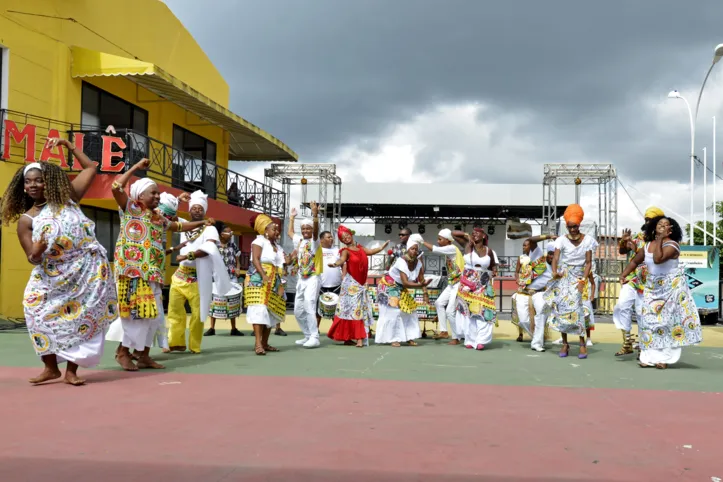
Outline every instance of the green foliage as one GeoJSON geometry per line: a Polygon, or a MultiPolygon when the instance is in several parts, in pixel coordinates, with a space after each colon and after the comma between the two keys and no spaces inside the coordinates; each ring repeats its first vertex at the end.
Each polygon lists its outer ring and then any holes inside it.
{"type": "MultiPolygon", "coordinates": [[[[710,220],[706,223],[707,239],[707,246],[715,246],[720,244],[714,239],[713,235],[720,239],[723,239],[723,202],[718,202],[716,206],[717,216],[717,225],[714,233],[713,224],[710,220]]],[[[704,232],[700,229],[694,229],[694,245],[704,245],[704,241],[705,237],[704,232]]],[[[686,245],[689,238],[690,225],[686,224],[684,231],[684,235],[686,239],[686,245]]],[[[703,221],[699,221],[695,223],[699,228],[703,228],[703,221]]],[[[709,211],[709,216],[712,217],[712,215],[709,211]]]]}

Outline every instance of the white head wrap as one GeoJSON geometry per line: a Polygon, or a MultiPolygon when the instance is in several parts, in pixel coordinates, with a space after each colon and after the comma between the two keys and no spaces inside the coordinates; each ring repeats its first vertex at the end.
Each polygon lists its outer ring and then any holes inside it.
{"type": "Polygon", "coordinates": [[[205,214],[208,209],[208,196],[198,189],[197,191],[193,192],[190,197],[189,208],[193,207],[194,205],[198,205],[202,207],[205,214]]]}
{"type": "Polygon", "coordinates": [[[438,236],[448,240],[450,241],[454,241],[451,230],[446,228],[441,230],[440,229],[438,236]]]}
{"type": "Polygon", "coordinates": [[[302,218],[300,222],[300,227],[307,226],[313,226],[313,223],[311,219],[309,218],[302,218]]]}
{"type": "Polygon", "coordinates": [[[132,200],[136,201],[144,191],[145,192],[149,187],[156,186],[156,182],[149,178],[142,178],[132,184],[130,190],[130,196],[132,200]]]}
{"type": "Polygon", "coordinates": [[[548,243],[547,248],[547,252],[550,253],[554,253],[556,249],[555,243],[548,243]]]}
{"type": "Polygon", "coordinates": [[[179,203],[178,199],[173,195],[163,191],[160,195],[160,208],[163,210],[168,212],[168,214],[175,215],[178,209],[179,203]]]}
{"type": "Polygon", "coordinates": [[[29,164],[24,168],[23,173],[24,177],[28,172],[33,169],[37,169],[42,171],[42,166],[40,163],[34,162],[29,164]]]}
{"type": "Polygon", "coordinates": [[[409,249],[412,245],[416,245],[418,246],[422,244],[423,240],[422,236],[419,234],[411,234],[407,242],[407,249],[409,249]]]}

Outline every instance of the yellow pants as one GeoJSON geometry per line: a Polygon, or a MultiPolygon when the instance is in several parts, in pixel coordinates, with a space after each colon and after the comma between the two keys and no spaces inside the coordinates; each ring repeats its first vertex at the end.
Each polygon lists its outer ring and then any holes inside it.
{"type": "Polygon", "coordinates": [[[190,282],[181,280],[173,275],[169,296],[168,312],[169,328],[169,336],[168,343],[170,348],[179,347],[186,347],[186,325],[187,319],[185,307],[186,300],[191,308],[191,316],[188,322],[189,334],[189,342],[188,347],[192,353],[200,353],[204,326],[203,322],[200,318],[200,296],[197,282],[190,282]]]}

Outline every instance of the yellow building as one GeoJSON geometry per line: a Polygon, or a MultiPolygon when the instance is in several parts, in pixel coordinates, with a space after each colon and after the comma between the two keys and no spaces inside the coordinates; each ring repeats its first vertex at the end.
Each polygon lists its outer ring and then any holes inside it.
{"type": "MultiPolygon", "coordinates": [[[[232,226],[238,234],[252,232],[247,223],[256,210],[282,217],[286,202],[282,192],[228,170],[228,160],[296,161],[298,156],[284,143],[228,110],[229,87],[197,43],[161,0],[90,1],[70,0],[0,0],[0,106],[2,117],[0,184],[3,190],[22,163],[38,160],[66,163],[68,152],[43,149],[46,136],[72,137],[99,166],[99,174],[83,202],[83,209],[96,223],[97,236],[111,258],[118,231],[118,212],[109,190],[115,175],[146,156],[152,161],[148,175],[158,180],[162,190],[174,193],[203,189],[209,196],[209,215],[232,226]]],[[[15,226],[2,227],[0,242],[0,317],[22,317],[22,294],[31,269],[17,239],[15,226]]]]}

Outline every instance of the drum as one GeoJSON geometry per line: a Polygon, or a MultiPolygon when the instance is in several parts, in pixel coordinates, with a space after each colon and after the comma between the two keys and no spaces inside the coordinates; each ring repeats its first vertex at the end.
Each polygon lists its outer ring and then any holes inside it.
{"type": "Polygon", "coordinates": [[[319,301],[319,314],[324,318],[334,318],[336,310],[337,305],[339,300],[339,296],[332,292],[326,292],[320,294],[319,301]]]}
{"type": "Polygon", "coordinates": [[[216,319],[236,319],[240,314],[241,310],[242,286],[237,283],[231,282],[231,290],[225,295],[218,295],[214,293],[210,309],[210,316],[216,319]]]}

